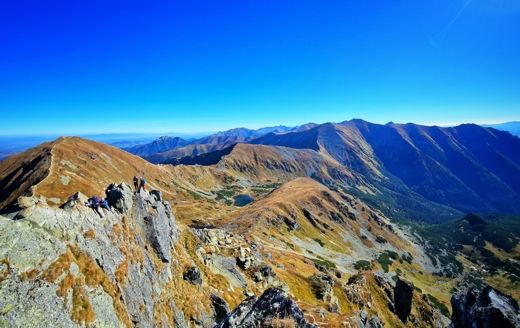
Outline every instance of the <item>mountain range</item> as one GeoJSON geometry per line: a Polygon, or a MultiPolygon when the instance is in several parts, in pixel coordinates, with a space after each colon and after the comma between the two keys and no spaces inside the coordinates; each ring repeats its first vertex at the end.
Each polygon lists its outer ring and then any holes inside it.
{"type": "Polygon", "coordinates": [[[465,327],[464,322],[500,322],[514,327],[519,325],[520,275],[520,139],[506,132],[470,124],[447,128],[405,124],[375,124],[359,120],[337,123],[311,124],[295,128],[278,127],[261,130],[236,129],[195,140],[161,138],[147,145],[128,148],[139,156],[113,146],[77,137],[63,137],[9,157],[0,163],[0,323],[15,327],[27,326],[80,327],[100,326],[117,327],[444,327],[465,327]],[[110,206],[97,212],[85,204],[94,195],[104,197],[110,206]],[[133,190],[130,185],[134,176],[147,178],[146,190],[133,190]],[[150,156],[161,159],[161,165],[148,162],[150,156]]]}
{"type": "MultiPolygon", "coordinates": [[[[375,124],[359,120],[353,120],[340,123],[312,124],[291,129],[284,127],[257,130],[237,129],[224,132],[177,146],[169,150],[153,154],[129,150],[153,162],[177,164],[216,164],[222,156],[228,155],[236,143],[259,144],[309,150],[331,159],[342,165],[366,185],[377,190],[394,204],[388,214],[401,206],[397,203],[405,201],[408,205],[406,218],[418,218],[434,221],[455,215],[459,212],[483,212],[495,211],[516,213],[520,212],[520,158],[517,151],[520,139],[505,132],[469,124],[446,128],[424,126],[412,124],[375,124]],[[434,207],[438,209],[433,213],[430,209],[434,207]]],[[[371,193],[360,193],[361,197],[370,203],[371,193]]],[[[156,146],[152,143],[141,147],[151,150],[156,146]]]]}

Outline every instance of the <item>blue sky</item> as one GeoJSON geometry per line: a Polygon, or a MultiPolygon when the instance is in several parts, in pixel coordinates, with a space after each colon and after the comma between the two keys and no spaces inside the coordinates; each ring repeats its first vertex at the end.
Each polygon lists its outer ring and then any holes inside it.
{"type": "Polygon", "coordinates": [[[282,124],[293,125],[309,122],[340,121],[357,117],[382,124],[388,121],[434,124],[501,122],[520,119],[520,0],[351,1],[211,1],[186,0],[153,2],[123,1],[12,1],[4,3],[0,12],[0,112],[2,119],[0,134],[57,133],[77,134],[115,132],[193,132],[221,130],[238,126],[257,127],[282,124]]]}

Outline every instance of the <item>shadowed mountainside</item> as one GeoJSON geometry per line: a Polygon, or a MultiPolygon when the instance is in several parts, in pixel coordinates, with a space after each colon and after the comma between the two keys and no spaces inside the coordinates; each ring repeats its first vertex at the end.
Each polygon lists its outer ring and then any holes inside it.
{"type": "Polygon", "coordinates": [[[306,131],[279,135],[270,134],[251,141],[256,144],[277,145],[299,148],[319,148],[320,152],[329,155],[350,170],[361,174],[376,185],[382,184],[387,186],[385,179],[397,178],[412,191],[432,201],[464,211],[501,211],[520,213],[520,139],[505,132],[469,124],[451,128],[429,127],[410,124],[392,124],[382,125],[369,123],[361,120],[354,120],[336,124],[324,124],[306,131]]]}
{"type": "Polygon", "coordinates": [[[268,127],[255,130],[243,128],[237,128],[217,133],[191,141],[174,142],[166,143],[160,141],[163,139],[170,140],[169,137],[163,137],[158,139],[151,143],[143,145],[134,148],[124,149],[132,153],[143,157],[153,163],[171,162],[182,157],[187,157],[201,155],[209,152],[221,150],[242,142],[246,142],[264,135],[268,133],[283,133],[289,131],[291,128],[283,126],[278,126],[274,127],[268,127]],[[163,145],[160,150],[155,150],[157,144],[163,145]]]}
{"type": "Polygon", "coordinates": [[[133,154],[144,157],[150,154],[164,152],[171,149],[179,147],[183,147],[189,143],[189,141],[183,139],[178,137],[173,137],[163,136],[153,141],[153,142],[142,145],[139,145],[127,148],[123,148],[127,151],[133,154]]]}

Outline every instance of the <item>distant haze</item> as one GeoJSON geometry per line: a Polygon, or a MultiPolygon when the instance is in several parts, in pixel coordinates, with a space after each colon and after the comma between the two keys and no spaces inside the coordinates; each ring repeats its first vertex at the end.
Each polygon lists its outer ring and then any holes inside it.
{"type": "MultiPolygon", "coordinates": [[[[127,148],[151,142],[162,136],[180,137],[184,139],[192,139],[199,138],[210,135],[217,132],[206,132],[204,133],[116,133],[94,134],[76,134],[79,136],[89,139],[109,144],[121,148],[127,148]]],[[[57,138],[69,134],[42,134],[40,135],[0,135],[0,160],[14,154],[18,153],[42,143],[54,140],[57,138]]],[[[510,132],[514,135],[520,136],[520,122],[515,121],[495,124],[482,124],[482,126],[491,127],[501,130],[510,132]]],[[[457,124],[448,124],[444,126],[453,126],[457,124]]]]}

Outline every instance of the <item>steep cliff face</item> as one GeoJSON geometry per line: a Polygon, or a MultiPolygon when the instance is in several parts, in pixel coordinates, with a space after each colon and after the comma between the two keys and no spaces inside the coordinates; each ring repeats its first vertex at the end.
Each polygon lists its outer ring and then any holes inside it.
{"type": "Polygon", "coordinates": [[[172,270],[175,266],[172,250],[177,242],[178,234],[176,223],[168,203],[145,191],[134,195],[126,184],[108,188],[109,200],[114,207],[111,211],[101,210],[101,215],[84,205],[85,196],[77,194],[59,209],[46,207],[44,199],[24,198],[20,200],[22,210],[7,217],[0,217],[0,258],[1,264],[0,287],[0,322],[11,327],[37,326],[60,327],[70,327],[87,324],[110,327],[135,326],[150,327],[160,323],[166,327],[170,323],[183,321],[183,315],[177,308],[173,297],[163,302],[160,297],[172,281],[172,270]]]}

